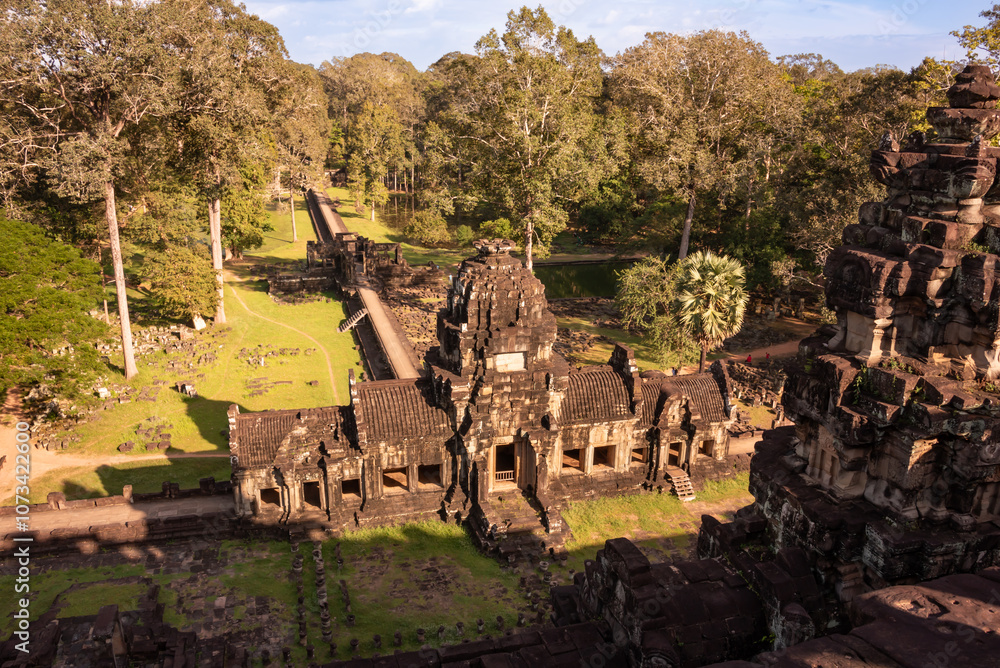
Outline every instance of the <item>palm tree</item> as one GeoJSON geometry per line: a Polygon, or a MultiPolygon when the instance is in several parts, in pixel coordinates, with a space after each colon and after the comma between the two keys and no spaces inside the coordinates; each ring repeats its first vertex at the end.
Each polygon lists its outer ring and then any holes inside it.
{"type": "Polygon", "coordinates": [[[704,371],[708,350],[739,331],[742,325],[748,298],[745,288],[745,275],[743,266],[735,259],[705,251],[700,251],[683,259],[677,279],[676,303],[679,319],[690,331],[701,347],[699,373],[704,371]]]}

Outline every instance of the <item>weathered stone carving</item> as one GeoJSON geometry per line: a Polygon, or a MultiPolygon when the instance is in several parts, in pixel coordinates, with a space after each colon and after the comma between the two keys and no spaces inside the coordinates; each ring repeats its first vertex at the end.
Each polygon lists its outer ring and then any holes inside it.
{"type": "Polygon", "coordinates": [[[466,260],[452,281],[446,307],[438,313],[438,346],[429,353],[421,379],[361,382],[350,379],[350,406],[240,414],[236,405],[230,409],[230,446],[237,461],[233,480],[239,514],[272,520],[319,519],[341,526],[408,520],[432,514],[468,518],[480,542],[509,550],[514,534],[537,535],[550,545],[562,542],[564,530],[559,511],[567,499],[667,485],[668,466],[676,478],[713,473],[727,456],[730,383],[722,364],[714,365],[711,373],[672,377],[657,371],[639,375],[631,349],[617,345],[607,365],[573,369],[553,350],[557,322],[549,310],[541,282],[509,253],[513,243],[500,239],[477,241],[477,255],[466,260]]]}

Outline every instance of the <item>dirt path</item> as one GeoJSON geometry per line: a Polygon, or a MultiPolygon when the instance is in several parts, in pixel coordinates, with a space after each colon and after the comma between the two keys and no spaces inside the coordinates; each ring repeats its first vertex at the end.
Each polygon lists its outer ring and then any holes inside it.
{"type": "MultiPolygon", "coordinates": [[[[194,458],[229,458],[229,453],[178,453],[174,454],[122,455],[98,458],[36,448],[31,448],[29,453],[30,461],[29,481],[39,479],[48,473],[62,468],[81,467],[93,468],[97,465],[116,464],[134,461],[163,460],[194,458]]],[[[15,479],[16,432],[15,424],[21,417],[21,405],[19,396],[12,392],[5,398],[0,423],[0,457],[7,456],[0,473],[0,500],[10,498],[19,484],[15,479]]]]}
{"type": "MultiPolygon", "coordinates": [[[[332,391],[333,395],[333,405],[340,405],[341,402],[337,391],[330,357],[324,346],[318,341],[304,332],[284,323],[263,316],[251,310],[241,298],[236,290],[230,285],[233,296],[250,315],[290,330],[306,338],[315,344],[318,350],[322,352],[325,359],[332,391]]],[[[226,282],[243,282],[243,280],[237,277],[230,271],[226,271],[226,282]]]]}
{"type": "MultiPolygon", "coordinates": [[[[816,332],[817,325],[792,318],[781,318],[779,327],[795,335],[791,340],[751,350],[731,353],[719,359],[726,360],[745,361],[749,355],[753,365],[762,364],[768,357],[775,358],[791,357],[797,354],[800,341],[816,332]]],[[[697,373],[697,365],[682,367],[681,374],[697,373]]],[[[706,362],[706,367],[711,363],[706,362]]]]}

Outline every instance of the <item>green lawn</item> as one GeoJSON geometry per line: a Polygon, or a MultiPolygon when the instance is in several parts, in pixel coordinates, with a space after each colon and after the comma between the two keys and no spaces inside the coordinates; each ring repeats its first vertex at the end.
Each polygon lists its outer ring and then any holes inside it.
{"type": "MultiPolygon", "coordinates": [[[[15,592],[16,576],[0,576],[0,591],[5,592],[0,598],[0,637],[7,638],[13,630],[13,614],[17,608],[18,599],[27,596],[31,602],[29,607],[30,619],[34,620],[50,609],[56,598],[74,584],[97,583],[107,580],[145,574],[145,568],[140,564],[99,568],[79,568],[60,570],[53,569],[40,572],[33,569],[30,579],[30,592],[15,592]]],[[[97,605],[92,611],[76,612],[76,614],[95,614],[101,605],[97,605]]],[[[79,610],[84,603],[73,600],[74,609],[79,610]]]]}
{"type": "Polygon", "coordinates": [[[157,380],[164,381],[155,402],[133,401],[101,413],[98,420],[74,428],[72,432],[82,440],[70,453],[96,456],[114,454],[119,443],[130,440],[140,442],[135,430],[150,425],[163,425],[171,436],[171,452],[226,451],[227,445],[223,432],[227,427],[226,411],[233,402],[250,411],[295,407],[307,408],[346,403],[348,369],[361,370],[361,359],[351,333],[338,334],[336,328],[345,318],[344,308],[332,293],[325,296],[331,300],[299,304],[275,304],[266,293],[266,281],[227,282],[225,290],[228,331],[219,332],[210,327],[195,338],[217,359],[194,370],[167,370],[168,363],[179,357],[158,352],[138,359],[139,375],[126,383],[136,392],[157,380]],[[265,357],[266,366],[252,365],[240,357],[242,350],[274,351],[298,348],[299,354],[265,357]],[[255,378],[292,382],[271,387],[266,394],[252,397],[246,383],[255,378]],[[190,399],[172,388],[177,380],[192,379],[199,395],[190,399]],[[317,347],[321,346],[328,354],[333,374],[333,388],[324,355],[317,347]],[[263,318],[290,325],[307,336],[263,318]],[[306,384],[314,379],[320,383],[314,387],[306,384]],[[309,348],[318,350],[308,356],[304,352],[309,348]]]}
{"type": "MultiPolygon", "coordinates": [[[[117,446],[129,440],[137,445],[129,456],[146,455],[145,439],[136,430],[160,426],[171,435],[168,453],[229,452],[226,437],[228,407],[235,403],[244,411],[341,405],[348,402],[348,369],[360,374],[362,361],[352,333],[337,334],[336,327],[346,318],[343,306],[333,293],[325,294],[323,300],[299,304],[276,304],[266,293],[266,282],[249,276],[240,264],[226,263],[237,279],[225,283],[226,326],[218,329],[212,326],[194,336],[199,349],[195,354],[160,352],[138,357],[139,375],[127,382],[119,375],[108,380],[110,385],[130,386],[134,400],[96,412],[96,419],[77,425],[63,433],[80,438],[66,449],[67,455],[94,457],[94,468],[60,468],[32,481],[33,497],[43,501],[49,491],[63,491],[70,498],[85,498],[107,493],[120,493],[122,484],[133,483],[138,491],[151,484],[158,491],[162,473],[155,468],[169,469],[171,479],[186,487],[208,474],[223,479],[223,460],[209,464],[193,459],[158,460],[159,467],[146,460],[131,465],[107,464],[106,457],[119,455],[117,446]],[[265,366],[248,364],[243,349],[256,354],[297,348],[299,353],[265,357],[265,366]],[[266,393],[252,397],[248,381],[266,377],[268,384],[283,381],[290,383],[270,385],[266,393]],[[178,380],[192,380],[199,396],[190,399],[173,389],[178,380]],[[193,368],[168,368],[169,364],[195,363],[208,352],[216,359],[193,368]],[[134,399],[143,388],[159,388],[154,402],[134,399]]],[[[302,199],[296,201],[299,242],[291,243],[290,215],[271,212],[275,231],[269,234],[262,259],[269,261],[304,255],[305,241],[314,237],[302,199]]],[[[143,311],[141,293],[133,293],[131,303],[139,314],[143,311]]],[[[122,365],[120,354],[111,356],[112,364],[122,365]]],[[[243,264],[254,264],[254,257],[243,264]]]]}
{"type": "MultiPolygon", "coordinates": [[[[425,522],[349,532],[339,540],[345,565],[338,573],[333,540],[324,544],[323,553],[326,566],[331,615],[343,619],[346,613],[339,594],[338,579],[347,581],[353,613],[357,619],[355,628],[335,627],[334,642],[345,648],[352,637],[361,640],[361,653],[368,657],[374,650],[371,639],[375,633],[382,635],[384,655],[396,629],[403,633],[403,651],[417,649],[416,628],[425,628],[427,644],[440,646],[436,631],[439,624],[446,627],[444,642],[459,642],[456,621],[464,621],[468,638],[476,638],[475,620],[480,617],[487,622],[487,632],[497,636],[495,622],[497,615],[503,615],[507,628],[514,627],[518,610],[527,611],[526,599],[519,590],[517,574],[501,570],[497,561],[479,553],[465,530],[452,524],[425,522]]],[[[318,604],[309,582],[310,574],[306,580],[307,603],[318,613],[318,604]]],[[[317,626],[312,642],[319,646],[321,637],[317,626]]]]}
{"type": "MultiPolygon", "coordinates": [[[[45,503],[48,492],[61,491],[70,499],[82,499],[121,494],[124,486],[131,483],[134,493],[146,493],[161,492],[163,481],[176,482],[183,489],[197,488],[201,478],[213,477],[217,480],[228,480],[232,474],[228,457],[206,458],[174,459],[161,458],[121,462],[110,465],[81,466],[58,468],[31,481],[31,493],[28,500],[32,503],[45,503]]],[[[6,500],[5,505],[14,505],[12,497],[6,500]]]]}
{"type": "Polygon", "coordinates": [[[668,558],[688,558],[701,524],[701,515],[706,512],[713,514],[730,512],[753,501],[747,490],[749,479],[748,473],[726,481],[707,483],[704,489],[697,492],[694,504],[682,502],[670,493],[627,495],[574,502],[562,511],[563,518],[574,534],[566,546],[570,556],[566,567],[579,571],[583,570],[585,560],[594,558],[597,550],[602,549],[607,540],[618,537],[625,537],[635,542],[652,561],[661,561],[668,558]]]}
{"type": "Polygon", "coordinates": [[[428,248],[412,244],[402,233],[400,229],[395,229],[380,220],[379,210],[376,208],[376,221],[370,219],[370,209],[366,208],[364,214],[355,212],[352,199],[347,189],[332,187],[325,190],[332,199],[340,198],[341,206],[338,210],[348,230],[379,243],[400,243],[403,255],[409,264],[413,266],[425,265],[431,261],[442,266],[447,271],[454,272],[460,262],[476,252],[473,248],[458,249],[436,248],[428,248]]]}
{"type": "Polygon", "coordinates": [[[246,254],[271,262],[305,259],[306,255],[306,245],[308,241],[315,241],[316,237],[312,226],[304,196],[295,195],[295,228],[297,241],[292,242],[292,231],[291,216],[287,207],[287,197],[283,197],[281,212],[277,202],[271,202],[268,206],[272,231],[265,234],[264,244],[258,249],[246,254]]]}
{"type": "Polygon", "coordinates": [[[109,605],[117,605],[120,612],[131,611],[138,609],[138,601],[146,592],[148,586],[141,584],[131,584],[127,585],[97,583],[72,591],[63,596],[60,602],[61,606],[56,617],[63,618],[94,615],[103,607],[109,605]]]}
{"type": "Polygon", "coordinates": [[[749,415],[751,423],[755,426],[762,429],[770,429],[774,419],[776,418],[776,414],[774,410],[762,404],[754,407],[739,399],[734,399],[733,404],[739,408],[741,414],[749,415]]]}
{"type": "MultiPolygon", "coordinates": [[[[620,329],[604,328],[596,327],[583,317],[559,317],[556,322],[559,327],[586,332],[595,335],[601,335],[628,346],[632,348],[636,356],[636,362],[640,371],[661,369],[662,367],[656,359],[653,349],[643,342],[641,336],[620,329]]],[[[607,364],[614,349],[614,343],[597,343],[587,352],[577,357],[575,365],[607,364]]]]}

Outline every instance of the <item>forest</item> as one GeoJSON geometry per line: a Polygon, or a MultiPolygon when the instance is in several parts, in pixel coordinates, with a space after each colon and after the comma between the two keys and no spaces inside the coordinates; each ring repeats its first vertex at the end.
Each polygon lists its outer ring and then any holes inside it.
{"type": "MultiPolygon", "coordinates": [[[[569,230],[581,244],[649,254],[668,264],[698,250],[725,254],[745,266],[748,289],[767,293],[815,283],[827,256],[862,202],[881,199],[880,187],[868,175],[868,156],[883,137],[930,131],[923,110],[947,104],[944,93],[964,63],[927,58],[910,72],[880,65],[847,73],[819,54],[771,55],[748,34],[710,30],[686,34],[652,33],[623,53],[605,54],[595,40],[555,24],[543,7],[509,12],[506,25],[481,36],[472,53],[447,53],[423,72],[396,53],[364,53],[325,61],[318,67],[291,62],[277,29],[228,0],[10,0],[0,21],[0,190],[6,218],[0,222],[0,304],[0,389],[39,380],[61,349],[83,350],[113,322],[101,284],[113,284],[126,378],[134,376],[128,298],[138,288],[164,317],[179,320],[206,317],[223,324],[222,262],[259,247],[268,228],[267,203],[342,179],[355,201],[343,203],[373,216],[390,202],[403,205],[401,233],[425,246],[463,246],[480,237],[510,237],[522,248],[527,264],[546,256],[555,237],[569,230]]],[[[970,59],[996,65],[1000,44],[1000,5],[983,12],[984,25],[953,32],[970,59]]]]}

